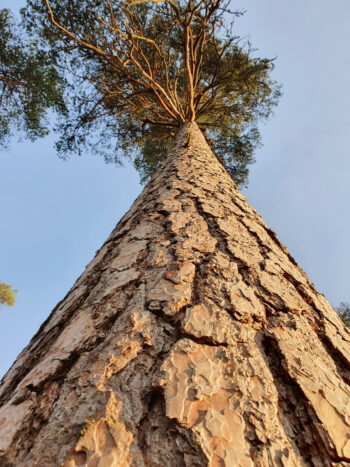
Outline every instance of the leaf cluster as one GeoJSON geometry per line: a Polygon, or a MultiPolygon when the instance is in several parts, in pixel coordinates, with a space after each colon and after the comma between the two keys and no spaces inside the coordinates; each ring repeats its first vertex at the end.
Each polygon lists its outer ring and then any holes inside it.
{"type": "Polygon", "coordinates": [[[17,292],[17,290],[12,289],[12,286],[0,281],[0,309],[2,305],[11,306],[13,306],[16,300],[15,295],[17,292]]]}
{"type": "Polygon", "coordinates": [[[13,132],[23,132],[31,141],[47,134],[49,130],[48,117],[48,110],[52,109],[62,114],[67,110],[63,97],[64,83],[53,63],[49,59],[48,54],[39,48],[36,41],[30,41],[24,37],[23,31],[19,29],[8,9],[1,9],[0,14],[0,146],[6,147],[13,132]]]}

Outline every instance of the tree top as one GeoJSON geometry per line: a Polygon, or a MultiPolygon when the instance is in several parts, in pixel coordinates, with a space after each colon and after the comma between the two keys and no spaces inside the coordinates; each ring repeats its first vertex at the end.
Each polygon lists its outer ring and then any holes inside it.
{"type": "Polygon", "coordinates": [[[206,135],[216,154],[238,183],[244,183],[248,174],[247,166],[253,162],[253,152],[260,138],[256,125],[259,119],[268,117],[280,94],[280,89],[270,76],[274,60],[255,57],[251,46],[233,33],[234,22],[243,12],[230,10],[229,3],[222,0],[110,0],[93,2],[86,0],[45,0],[41,3],[29,0],[28,5],[22,12],[29,30],[40,32],[64,76],[69,75],[70,87],[66,89],[72,109],[59,126],[62,136],[57,146],[61,154],[84,151],[88,139],[96,152],[102,152],[108,160],[118,161],[121,152],[134,158],[135,164],[146,179],[164,156],[174,130],[186,121],[195,121],[206,135]],[[98,127],[103,129],[103,140],[90,135],[98,127]]]}

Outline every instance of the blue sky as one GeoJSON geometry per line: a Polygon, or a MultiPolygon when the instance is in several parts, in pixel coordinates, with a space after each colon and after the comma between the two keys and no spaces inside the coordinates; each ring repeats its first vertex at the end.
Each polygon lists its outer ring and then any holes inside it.
{"type": "MultiPolygon", "coordinates": [[[[264,146],[256,153],[257,163],[252,167],[249,188],[243,193],[285,244],[316,286],[333,305],[350,300],[349,274],[350,254],[350,182],[350,112],[350,57],[349,0],[234,0],[231,6],[248,9],[246,15],[237,21],[237,33],[249,36],[253,46],[258,48],[260,56],[277,57],[274,77],[283,84],[284,94],[273,118],[261,127],[264,146]]],[[[53,136],[35,143],[13,143],[10,152],[0,154],[0,280],[10,283],[20,291],[14,308],[3,308],[0,312],[0,378],[8,368],[56,304],[68,291],[122,215],[126,212],[141,189],[137,174],[132,167],[117,168],[92,155],[76,156],[65,162],[57,158],[53,146],[53,136]]],[[[0,0],[0,7],[18,8],[24,2],[0,0]]]]}

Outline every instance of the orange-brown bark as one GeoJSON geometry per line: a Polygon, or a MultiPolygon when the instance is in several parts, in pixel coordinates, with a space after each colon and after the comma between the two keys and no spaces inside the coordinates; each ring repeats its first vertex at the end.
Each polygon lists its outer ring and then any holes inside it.
{"type": "Polygon", "coordinates": [[[195,123],[181,126],[167,158],[129,211],[120,222],[66,297],[56,308],[4,378],[0,393],[0,465],[31,466],[103,466],[307,466],[350,465],[350,334],[323,296],[319,294],[285,248],[245,199],[212,153],[195,123]]]}

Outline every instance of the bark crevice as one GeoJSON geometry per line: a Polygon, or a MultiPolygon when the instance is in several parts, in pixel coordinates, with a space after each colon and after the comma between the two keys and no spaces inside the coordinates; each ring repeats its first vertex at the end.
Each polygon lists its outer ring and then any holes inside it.
{"type": "Polygon", "coordinates": [[[156,388],[146,396],[146,404],[145,414],[139,423],[138,436],[138,445],[142,453],[145,467],[163,467],[164,465],[180,467],[202,467],[208,465],[208,460],[200,446],[197,442],[192,431],[177,422],[176,419],[172,419],[166,416],[166,411],[164,395],[161,388],[156,388]]]}
{"type": "Polygon", "coordinates": [[[318,429],[322,429],[322,425],[297,382],[292,377],[289,373],[277,340],[269,333],[263,332],[259,337],[262,352],[274,380],[278,395],[279,414],[281,422],[287,436],[294,442],[305,465],[320,465],[319,462],[321,458],[324,466],[330,466],[334,461],[338,463],[348,459],[340,458],[326,446],[323,440],[323,436],[319,433],[318,429]]]}

